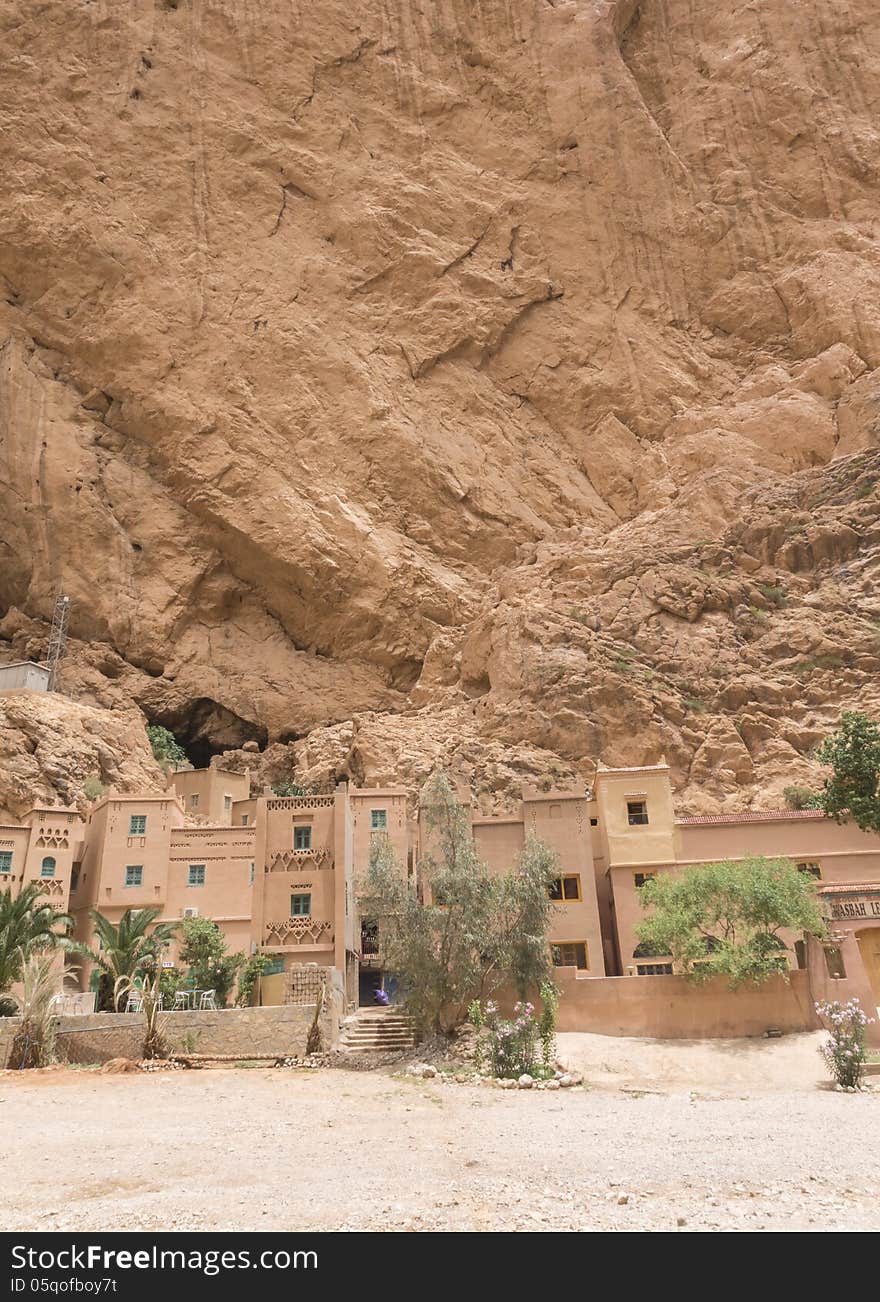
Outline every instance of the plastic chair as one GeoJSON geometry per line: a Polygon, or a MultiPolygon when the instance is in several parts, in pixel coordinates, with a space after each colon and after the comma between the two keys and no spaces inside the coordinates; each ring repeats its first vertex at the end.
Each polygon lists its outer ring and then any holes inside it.
{"type": "Polygon", "coordinates": [[[208,990],[202,991],[199,1003],[199,1010],[216,1010],[216,1003],[215,990],[208,990]]]}

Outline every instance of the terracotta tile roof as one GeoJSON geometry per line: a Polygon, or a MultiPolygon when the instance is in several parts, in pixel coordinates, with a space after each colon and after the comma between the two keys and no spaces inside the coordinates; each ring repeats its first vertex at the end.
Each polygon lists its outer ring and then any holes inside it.
{"type": "Polygon", "coordinates": [[[826,817],[821,810],[749,810],[731,814],[686,816],[675,819],[676,824],[681,826],[700,825],[735,825],[741,823],[764,822],[796,820],[819,820],[826,817]]]}
{"type": "Polygon", "coordinates": [[[839,882],[819,885],[818,893],[822,895],[829,894],[857,894],[880,890],[880,881],[876,880],[872,882],[839,882]]]}

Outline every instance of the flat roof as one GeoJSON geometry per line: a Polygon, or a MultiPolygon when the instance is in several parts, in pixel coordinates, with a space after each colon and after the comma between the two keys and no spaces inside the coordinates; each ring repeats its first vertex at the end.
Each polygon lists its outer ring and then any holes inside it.
{"type": "Polygon", "coordinates": [[[250,773],[240,773],[235,770],[230,770],[216,766],[209,765],[201,768],[192,767],[175,769],[172,775],[172,778],[191,775],[195,776],[205,773],[214,773],[237,777],[244,779],[249,778],[250,773]]]}
{"type": "Polygon", "coordinates": [[[653,765],[631,766],[611,767],[605,766],[600,762],[597,766],[594,781],[601,776],[648,772],[664,772],[669,770],[669,765],[665,762],[653,765]]]}

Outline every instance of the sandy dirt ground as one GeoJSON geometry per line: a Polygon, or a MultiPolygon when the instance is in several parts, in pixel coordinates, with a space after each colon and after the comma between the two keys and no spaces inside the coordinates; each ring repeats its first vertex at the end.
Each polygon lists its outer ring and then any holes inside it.
{"type": "Polygon", "coordinates": [[[4,1142],[0,1176],[0,1230],[220,1230],[521,1231],[879,1230],[880,1226],[880,1092],[844,1095],[826,1087],[813,1036],[707,1045],[665,1043],[573,1035],[560,1037],[563,1057],[586,1070],[591,1085],[583,1090],[535,1093],[406,1078],[379,1071],[245,1069],[120,1076],[68,1069],[21,1075],[0,1074],[0,1123],[4,1142]]]}

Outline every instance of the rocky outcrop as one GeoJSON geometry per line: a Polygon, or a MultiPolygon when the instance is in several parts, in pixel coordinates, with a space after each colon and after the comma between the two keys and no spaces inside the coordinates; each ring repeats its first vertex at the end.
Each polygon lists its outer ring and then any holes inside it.
{"type": "Polygon", "coordinates": [[[70,593],[72,638],[62,687],[80,705],[172,726],[197,759],[256,741],[266,773],[293,769],[307,780],[416,778],[438,758],[486,789],[588,777],[596,757],[630,763],[667,754],[686,804],[778,802],[780,786],[815,775],[810,750],[844,705],[875,704],[880,259],[875,242],[880,141],[869,104],[880,65],[878,0],[802,0],[796,33],[787,0],[736,11],[701,0],[634,0],[450,2],[430,14],[396,2],[233,5],[227,0],[155,0],[139,6],[23,0],[3,26],[5,166],[0,184],[0,634],[9,655],[42,654],[55,589],[70,593]]]}
{"type": "Polygon", "coordinates": [[[77,805],[84,810],[88,794],[97,795],[97,787],[89,788],[89,781],[124,791],[159,791],[165,788],[168,780],[153,758],[139,712],[131,709],[110,711],[94,708],[59,696],[31,692],[0,696],[0,820],[17,821],[36,803],[77,805]]]}

